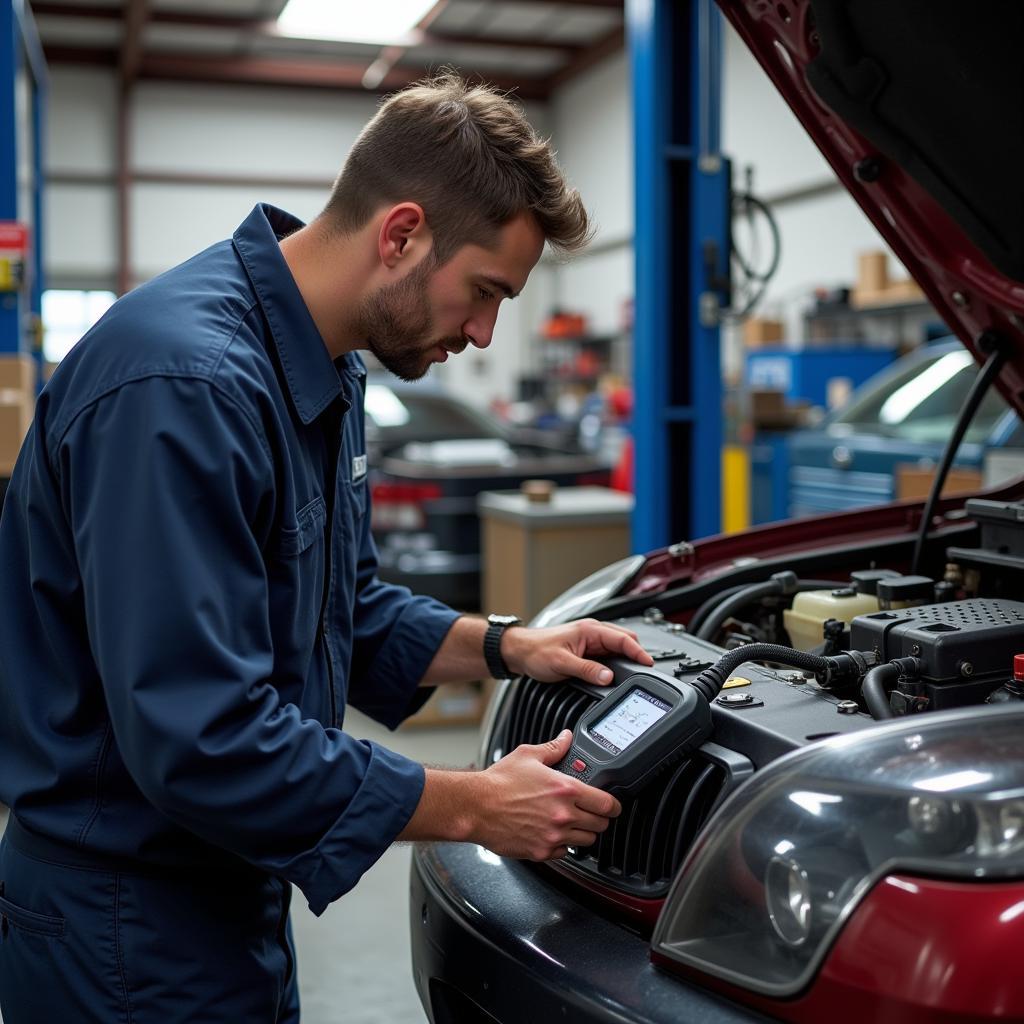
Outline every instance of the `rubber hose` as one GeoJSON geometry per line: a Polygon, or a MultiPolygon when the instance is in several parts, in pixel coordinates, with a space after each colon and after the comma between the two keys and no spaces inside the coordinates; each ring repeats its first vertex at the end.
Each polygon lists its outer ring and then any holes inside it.
{"type": "Polygon", "coordinates": [[[713,665],[703,671],[692,681],[692,685],[702,694],[709,703],[718,696],[725,681],[738,666],[751,661],[771,661],[819,673],[828,673],[836,661],[798,651],[781,645],[761,643],[747,645],[727,653],[713,665]]]}
{"type": "Polygon", "coordinates": [[[734,611],[764,597],[782,595],[783,587],[776,581],[769,581],[748,586],[721,601],[700,626],[695,635],[699,638],[709,640],[717,634],[719,628],[734,611]]]}
{"type": "Polygon", "coordinates": [[[808,590],[838,588],[843,585],[832,581],[796,580],[795,586],[787,590],[778,580],[771,579],[761,583],[751,584],[723,599],[710,613],[705,620],[699,622],[694,626],[708,601],[698,609],[690,623],[690,632],[702,639],[711,640],[728,617],[746,605],[763,597],[792,593],[808,590]]]}
{"type": "Polygon", "coordinates": [[[894,682],[899,678],[901,670],[898,665],[889,663],[873,667],[865,675],[862,686],[862,696],[874,720],[887,720],[895,717],[889,702],[888,693],[885,683],[894,682]]]}

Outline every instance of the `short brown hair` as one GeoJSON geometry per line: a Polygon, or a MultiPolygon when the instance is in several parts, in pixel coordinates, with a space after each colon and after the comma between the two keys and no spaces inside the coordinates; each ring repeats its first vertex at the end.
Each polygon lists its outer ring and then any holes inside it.
{"type": "Polygon", "coordinates": [[[485,84],[470,84],[453,72],[448,71],[410,86],[388,98],[354,143],[322,216],[345,234],[361,229],[381,205],[409,200],[421,205],[434,239],[433,261],[444,264],[463,244],[491,244],[501,227],[525,211],[532,213],[549,244],[565,254],[580,250],[592,235],[587,214],[577,190],[568,186],[549,143],[534,131],[519,104],[485,84]]]}

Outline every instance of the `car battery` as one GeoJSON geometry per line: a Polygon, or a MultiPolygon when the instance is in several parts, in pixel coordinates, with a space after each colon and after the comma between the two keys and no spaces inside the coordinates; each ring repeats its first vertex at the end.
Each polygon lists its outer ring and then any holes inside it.
{"type": "Polygon", "coordinates": [[[922,665],[920,679],[931,708],[955,707],[984,700],[987,693],[1003,684],[1012,673],[1014,655],[1024,651],[1024,603],[1011,600],[980,598],[975,599],[876,612],[855,618],[851,626],[851,649],[876,653],[881,663],[898,658],[916,657],[922,665]]]}

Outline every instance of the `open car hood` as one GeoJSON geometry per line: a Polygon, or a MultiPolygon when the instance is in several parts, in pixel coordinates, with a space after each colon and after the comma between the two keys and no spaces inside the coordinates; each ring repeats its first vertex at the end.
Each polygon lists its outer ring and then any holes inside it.
{"type": "Polygon", "coordinates": [[[996,384],[1014,408],[1024,414],[1024,90],[1024,64],[1019,57],[1024,37],[1024,5],[997,0],[975,0],[970,4],[936,0],[718,0],[723,11],[782,94],[833,169],[948,324],[981,363],[995,342],[1008,353],[996,384]]]}

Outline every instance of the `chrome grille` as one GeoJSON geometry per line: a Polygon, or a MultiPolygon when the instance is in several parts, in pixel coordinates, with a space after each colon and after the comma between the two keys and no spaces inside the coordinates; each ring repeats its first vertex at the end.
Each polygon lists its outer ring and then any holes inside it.
{"type": "MultiPolygon", "coordinates": [[[[727,768],[698,751],[665,772],[654,777],[639,793],[622,799],[623,812],[593,846],[572,852],[563,864],[606,885],[647,898],[663,896],[682,861],[729,780],[727,768]]],[[[572,683],[550,684],[524,678],[517,685],[504,736],[504,751],[510,751],[520,744],[540,744],[550,740],[565,728],[573,729],[584,713],[597,702],[598,697],[572,683]]]]}

